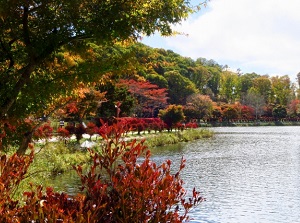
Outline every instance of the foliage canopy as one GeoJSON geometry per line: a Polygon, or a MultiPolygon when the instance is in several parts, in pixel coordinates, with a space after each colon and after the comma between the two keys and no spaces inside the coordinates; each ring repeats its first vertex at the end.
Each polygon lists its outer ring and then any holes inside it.
{"type": "MultiPolygon", "coordinates": [[[[179,0],[160,1],[156,0],[147,1],[143,0],[132,1],[104,0],[80,0],[50,1],[46,0],[34,1],[14,1],[0,0],[0,107],[1,129],[3,129],[4,121],[17,126],[19,121],[31,115],[35,118],[43,115],[50,106],[49,114],[67,101],[61,101],[61,96],[75,96],[74,89],[79,88],[81,83],[85,83],[87,88],[91,83],[99,80],[103,74],[118,70],[123,65],[127,65],[126,58],[127,52],[115,51],[114,46],[119,43],[124,44],[129,41],[135,41],[145,35],[150,35],[157,31],[164,35],[173,35],[171,25],[179,23],[195,10],[189,1],[179,0]]],[[[26,146],[31,137],[29,131],[27,140],[19,143],[26,146]]]]}
{"type": "MultiPolygon", "coordinates": [[[[35,86],[42,83],[45,79],[49,80],[53,74],[49,69],[53,63],[55,53],[60,51],[62,47],[74,55],[74,51],[78,52],[86,52],[86,45],[84,40],[92,40],[101,45],[131,39],[136,40],[143,35],[150,35],[156,31],[158,31],[164,35],[172,35],[171,24],[175,24],[186,18],[193,10],[189,1],[179,0],[169,0],[164,2],[156,0],[147,1],[143,0],[133,1],[121,1],[115,0],[109,1],[95,0],[97,1],[88,0],[82,1],[76,0],[56,1],[48,1],[44,0],[38,1],[11,1],[1,0],[0,3],[0,70],[1,80],[0,84],[1,88],[0,101],[0,117],[6,116],[10,112],[18,101],[18,98],[24,94],[29,95],[33,92],[26,92],[24,89],[29,86],[35,86]]],[[[81,58],[77,56],[73,65],[80,62],[81,58]]]]}

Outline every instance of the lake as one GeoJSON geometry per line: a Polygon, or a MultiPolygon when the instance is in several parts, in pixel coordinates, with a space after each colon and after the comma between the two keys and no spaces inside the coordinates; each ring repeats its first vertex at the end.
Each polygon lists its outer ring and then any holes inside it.
{"type": "Polygon", "coordinates": [[[190,190],[194,187],[201,191],[206,200],[189,215],[195,219],[191,222],[208,223],[289,223],[300,222],[300,127],[288,127],[228,127],[210,128],[217,133],[212,139],[201,140],[179,146],[174,150],[170,149],[155,151],[153,158],[158,162],[167,159],[171,159],[176,167],[179,162],[183,155],[188,161],[184,173],[182,177],[186,183],[185,187],[190,190]]]}
{"type": "MultiPolygon", "coordinates": [[[[213,138],[162,148],[154,149],[152,159],[159,164],[167,159],[172,160],[174,168],[178,167],[182,155],[187,161],[182,176],[185,182],[185,188],[191,191],[194,186],[207,199],[189,214],[194,219],[190,222],[207,223],[291,223],[300,222],[300,126],[273,127],[227,127],[209,128],[217,133],[213,138]]],[[[67,177],[62,175],[60,182],[66,185],[66,192],[73,193],[77,190],[72,183],[63,182],[67,177]]],[[[72,177],[76,176],[75,172],[72,177]]]]}

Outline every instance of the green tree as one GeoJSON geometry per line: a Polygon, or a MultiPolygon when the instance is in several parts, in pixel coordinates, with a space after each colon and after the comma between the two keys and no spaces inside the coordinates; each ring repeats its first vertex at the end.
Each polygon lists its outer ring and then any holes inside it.
{"type": "Polygon", "coordinates": [[[238,75],[235,73],[227,71],[223,71],[221,75],[220,86],[221,84],[220,95],[228,102],[234,102],[237,97],[238,93],[238,86],[237,88],[238,82],[238,75]]]}
{"type": "Polygon", "coordinates": [[[254,91],[258,93],[258,94],[263,96],[266,103],[270,102],[270,98],[272,93],[272,85],[270,80],[268,76],[260,76],[262,77],[258,77],[254,79],[253,80],[253,84],[252,91],[254,91]]]}
{"type": "Polygon", "coordinates": [[[255,73],[246,73],[248,74],[241,75],[239,78],[239,83],[240,87],[241,95],[245,96],[250,88],[253,86],[253,79],[259,77],[259,75],[255,73]]]}
{"type": "Polygon", "coordinates": [[[207,86],[208,81],[209,81],[212,76],[211,74],[206,67],[202,66],[197,66],[195,67],[189,67],[188,69],[189,75],[189,79],[193,82],[200,92],[204,93],[206,92],[203,92],[207,86]]]}
{"type": "Polygon", "coordinates": [[[106,92],[105,96],[106,100],[98,107],[97,114],[98,117],[108,117],[117,116],[115,104],[119,101],[123,102],[120,106],[120,116],[127,115],[131,114],[131,112],[136,101],[131,95],[127,87],[118,86],[114,83],[111,81],[110,82],[106,82],[106,83],[97,87],[101,92],[106,92]]]}
{"type": "Polygon", "coordinates": [[[167,79],[169,88],[168,90],[169,102],[172,104],[185,104],[186,100],[186,98],[190,95],[198,92],[197,88],[196,88],[194,83],[187,78],[183,76],[177,71],[169,71],[164,74],[165,78],[167,79]]]}
{"type": "MultiPolygon", "coordinates": [[[[117,0],[107,1],[76,0],[56,1],[12,1],[0,0],[0,104],[1,130],[4,119],[23,118],[30,114],[35,114],[42,111],[52,99],[63,93],[69,93],[76,83],[92,81],[96,79],[92,74],[100,75],[103,70],[102,66],[94,66],[90,66],[92,62],[101,62],[100,58],[96,61],[87,55],[94,53],[91,45],[87,44],[87,40],[102,46],[130,39],[137,40],[143,35],[150,35],[158,30],[162,35],[172,35],[171,25],[178,23],[194,11],[189,1],[177,0],[160,1],[154,0],[148,1],[142,0],[121,2],[117,0]],[[67,65],[63,70],[62,61],[67,65]],[[84,60],[86,66],[81,66],[84,60]]],[[[23,142],[20,151],[22,154],[29,143],[23,142]]],[[[109,67],[118,66],[110,60],[109,67]]]]}
{"type": "Polygon", "coordinates": [[[163,76],[156,73],[151,73],[146,76],[146,79],[153,84],[155,84],[160,88],[168,88],[168,81],[163,76]]]}
{"type": "Polygon", "coordinates": [[[278,104],[286,106],[291,99],[292,95],[291,83],[290,79],[288,75],[285,75],[280,77],[276,76],[271,78],[272,87],[273,97],[274,103],[278,103],[278,104]]]}
{"type": "Polygon", "coordinates": [[[277,105],[273,108],[272,113],[273,117],[277,120],[283,118],[285,118],[287,115],[287,111],[286,106],[278,105],[277,105]]]}
{"type": "Polygon", "coordinates": [[[210,89],[212,92],[214,97],[217,98],[218,94],[219,96],[220,84],[221,74],[222,72],[220,68],[218,67],[208,67],[209,73],[211,74],[211,78],[209,79],[206,87],[210,89]]]}
{"type": "Polygon", "coordinates": [[[166,109],[162,110],[159,111],[159,117],[165,122],[168,127],[168,131],[172,130],[172,127],[176,124],[184,120],[185,116],[184,118],[183,106],[179,105],[169,105],[166,109]]]}

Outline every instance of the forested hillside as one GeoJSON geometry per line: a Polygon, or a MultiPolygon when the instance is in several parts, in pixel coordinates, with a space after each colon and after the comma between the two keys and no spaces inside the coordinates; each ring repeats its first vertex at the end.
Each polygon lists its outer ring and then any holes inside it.
{"type": "MultiPolygon", "coordinates": [[[[170,50],[158,49],[149,47],[140,43],[138,43],[125,48],[135,57],[129,60],[134,69],[130,70],[121,71],[120,76],[122,80],[114,79],[117,87],[111,97],[116,97],[121,89],[127,88],[130,94],[121,109],[123,116],[134,115],[141,117],[149,117],[156,116],[156,110],[164,108],[169,104],[183,105],[185,109],[185,115],[189,118],[197,118],[214,119],[218,118],[233,119],[243,119],[272,118],[299,117],[300,111],[299,90],[296,83],[292,83],[288,75],[276,76],[271,76],[252,73],[248,73],[242,74],[239,70],[235,72],[229,70],[227,65],[220,65],[215,61],[199,57],[197,60],[181,56],[170,50]],[[127,105],[131,102],[132,107],[127,105]]],[[[100,115],[107,111],[106,103],[103,103],[100,115]]],[[[110,114],[114,114],[114,110],[111,105],[112,110],[110,114]]]]}

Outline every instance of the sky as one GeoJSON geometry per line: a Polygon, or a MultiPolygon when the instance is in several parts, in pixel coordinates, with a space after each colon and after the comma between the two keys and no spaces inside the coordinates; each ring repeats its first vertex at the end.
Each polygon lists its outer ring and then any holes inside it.
{"type": "Polygon", "coordinates": [[[221,65],[227,65],[234,71],[240,69],[242,73],[250,73],[254,72],[261,75],[267,74],[271,76],[276,76],[289,75],[291,80],[295,83],[297,75],[300,71],[300,0],[210,0],[207,5],[198,12],[189,17],[189,19],[174,27],[175,30],[187,34],[173,37],[161,37],[157,34],[153,36],[143,38],[142,42],[150,47],[169,49],[183,56],[195,59],[201,57],[214,60],[221,65]]]}

